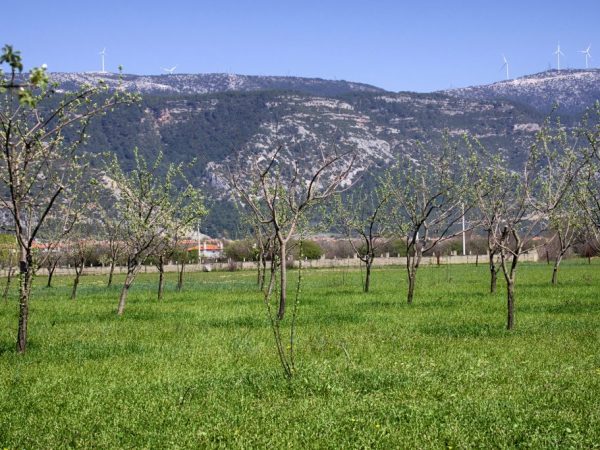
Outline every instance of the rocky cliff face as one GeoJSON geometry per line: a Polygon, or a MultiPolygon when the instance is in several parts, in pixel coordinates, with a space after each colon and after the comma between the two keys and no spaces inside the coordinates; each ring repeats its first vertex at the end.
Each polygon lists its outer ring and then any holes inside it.
{"type": "MultiPolygon", "coordinates": [[[[419,144],[438,148],[445,133],[460,143],[460,136],[467,133],[478,138],[490,153],[503,153],[515,166],[520,165],[547,111],[556,100],[572,111],[580,111],[597,97],[596,77],[600,77],[600,71],[562,71],[546,73],[511,81],[432,94],[394,93],[357,83],[288,77],[256,77],[225,75],[169,75],[148,77],[123,75],[122,88],[143,92],[143,99],[138,105],[115,112],[94,123],[89,131],[92,138],[86,148],[94,153],[109,150],[117,153],[125,166],[131,162],[131,150],[136,146],[148,156],[162,150],[166,161],[196,162],[188,170],[189,179],[205,190],[210,201],[216,205],[206,224],[208,234],[217,235],[236,226],[231,207],[218,206],[229,197],[229,189],[223,175],[228,170],[236,170],[247,175],[252,159],[267,158],[280,143],[285,147],[279,156],[289,163],[296,161],[308,168],[315,167],[327,154],[352,151],[358,156],[349,182],[361,185],[394,162],[400,154],[419,159],[419,144]]],[[[118,76],[102,74],[53,74],[61,89],[72,89],[81,84],[103,78],[113,87],[119,83],[118,76]]]]}
{"type": "Polygon", "coordinates": [[[448,90],[443,92],[456,97],[485,100],[506,100],[516,102],[535,109],[547,115],[557,106],[557,114],[578,116],[600,99],[600,69],[590,69],[588,70],[552,70],[511,80],[503,81],[487,85],[448,90]]]}

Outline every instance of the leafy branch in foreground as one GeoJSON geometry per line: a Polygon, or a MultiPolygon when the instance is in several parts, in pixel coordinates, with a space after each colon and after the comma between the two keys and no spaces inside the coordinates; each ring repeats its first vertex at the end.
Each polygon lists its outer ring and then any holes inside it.
{"type": "Polygon", "coordinates": [[[119,89],[109,92],[107,86],[101,82],[94,86],[87,85],[74,92],[58,92],[49,77],[44,66],[32,69],[27,77],[21,75],[23,65],[20,53],[7,44],[0,55],[0,65],[7,65],[9,69],[8,75],[0,69],[0,204],[9,214],[11,223],[8,227],[16,237],[19,253],[19,313],[16,350],[21,353],[26,351],[30,296],[33,277],[33,245],[48,217],[59,203],[70,204],[69,200],[81,186],[87,162],[78,152],[86,138],[86,131],[91,119],[110,111],[119,105],[130,104],[138,98],[119,89]]]}

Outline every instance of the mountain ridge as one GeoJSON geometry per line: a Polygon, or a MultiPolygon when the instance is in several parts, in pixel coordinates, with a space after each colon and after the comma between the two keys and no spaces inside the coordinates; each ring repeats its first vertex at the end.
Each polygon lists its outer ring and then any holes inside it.
{"type": "MultiPolygon", "coordinates": [[[[481,92],[453,90],[429,93],[391,92],[372,86],[344,81],[282,77],[174,74],[150,76],[122,75],[125,89],[142,91],[142,100],[134,106],[120,109],[93,122],[88,130],[91,137],[84,149],[91,152],[113,151],[126,168],[132,165],[131,152],[135,146],[150,159],[162,151],[165,162],[195,163],[187,172],[190,181],[204,191],[213,208],[202,229],[208,235],[234,235],[239,226],[236,210],[226,203],[230,192],[222,173],[233,166],[247,175],[252,158],[264,157],[275,148],[277,142],[284,142],[286,147],[280,156],[290,162],[300,160],[309,167],[317,165],[324,153],[332,150],[353,151],[358,155],[351,180],[370,189],[374,177],[401,155],[418,158],[420,145],[439,147],[446,134],[459,142],[463,134],[474,135],[490,152],[501,153],[515,168],[521,165],[545,117],[544,104],[528,100],[527,95],[514,100],[507,92],[518,96],[520,91],[506,91],[481,87],[481,92]]],[[[537,75],[508,84],[502,82],[493,85],[520,87],[534,86],[531,96],[553,96],[539,86],[567,91],[577,80],[591,76],[561,73],[559,79],[551,73],[543,76],[537,75]]],[[[75,74],[51,75],[62,89],[74,88],[89,80],[107,79],[107,74],[93,73],[90,78],[75,74]]],[[[585,82],[575,105],[579,109],[596,94],[585,82]]],[[[117,86],[119,75],[110,74],[110,86],[117,86]]]]}
{"type": "Polygon", "coordinates": [[[159,95],[164,94],[170,95],[177,94],[185,95],[200,94],[209,94],[234,91],[241,92],[264,90],[286,90],[302,92],[317,95],[333,96],[353,92],[387,92],[383,89],[368,84],[343,80],[329,80],[318,78],[283,76],[244,75],[220,73],[146,75],[124,74],[93,72],[55,72],[50,73],[51,79],[59,84],[59,88],[65,90],[73,90],[84,84],[93,84],[103,79],[109,87],[116,88],[120,84],[125,90],[135,91],[145,94],[159,95]]]}
{"type": "Polygon", "coordinates": [[[572,116],[581,115],[589,107],[600,99],[600,69],[566,69],[558,70],[554,69],[513,79],[500,81],[488,84],[438,91],[438,92],[458,97],[486,100],[505,100],[517,102],[534,108],[538,111],[547,114],[555,110],[556,114],[564,114],[572,116]]]}

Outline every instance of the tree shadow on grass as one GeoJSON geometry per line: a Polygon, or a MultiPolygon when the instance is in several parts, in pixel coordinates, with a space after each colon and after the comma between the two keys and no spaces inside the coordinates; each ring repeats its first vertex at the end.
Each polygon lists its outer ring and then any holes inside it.
{"type": "Polygon", "coordinates": [[[428,325],[420,327],[420,331],[426,335],[435,337],[456,338],[501,338],[514,335],[515,331],[510,332],[506,330],[504,326],[493,323],[462,323],[460,324],[438,324],[428,325]]]}
{"type": "Polygon", "coordinates": [[[8,340],[4,340],[0,341],[0,357],[6,354],[16,353],[16,344],[14,340],[10,341],[7,339],[8,340]]]}
{"type": "Polygon", "coordinates": [[[244,317],[239,317],[219,319],[206,319],[197,321],[200,327],[216,328],[220,329],[225,328],[230,328],[233,330],[239,330],[240,328],[259,329],[268,327],[267,319],[262,317],[258,318],[255,316],[248,316],[244,317]]]}
{"type": "Polygon", "coordinates": [[[382,308],[390,309],[393,308],[397,308],[401,304],[406,302],[402,302],[400,299],[387,301],[379,300],[372,300],[364,299],[366,300],[356,305],[358,308],[365,309],[372,309],[375,311],[382,308]]]}
{"type": "Polygon", "coordinates": [[[364,318],[362,313],[355,312],[351,312],[343,313],[339,312],[337,313],[331,313],[319,315],[307,319],[302,322],[313,324],[333,325],[340,324],[358,324],[364,322],[364,318]]]}
{"type": "Polygon", "coordinates": [[[538,303],[532,302],[517,306],[518,312],[525,313],[539,313],[562,314],[581,314],[600,313],[600,301],[592,301],[596,299],[588,298],[590,299],[568,299],[556,300],[556,303],[549,303],[546,301],[538,303]]]}

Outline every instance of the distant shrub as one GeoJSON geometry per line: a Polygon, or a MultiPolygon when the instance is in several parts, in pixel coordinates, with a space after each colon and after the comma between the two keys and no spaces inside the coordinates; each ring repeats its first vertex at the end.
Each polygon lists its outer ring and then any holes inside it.
{"type": "Polygon", "coordinates": [[[251,261],[256,260],[257,256],[257,250],[256,245],[253,240],[246,239],[244,240],[229,241],[225,246],[224,249],[225,256],[230,259],[236,261],[251,261]]]}
{"type": "Polygon", "coordinates": [[[300,241],[294,240],[289,242],[288,247],[289,250],[288,255],[292,257],[295,260],[302,259],[306,259],[313,260],[318,259],[324,254],[323,250],[320,245],[316,241],[310,240],[306,240],[302,241],[302,255],[300,255],[300,241]]]}
{"type": "Polygon", "coordinates": [[[302,252],[301,257],[311,260],[315,260],[320,258],[323,254],[323,250],[317,242],[310,240],[306,240],[302,242],[302,252]]]}

